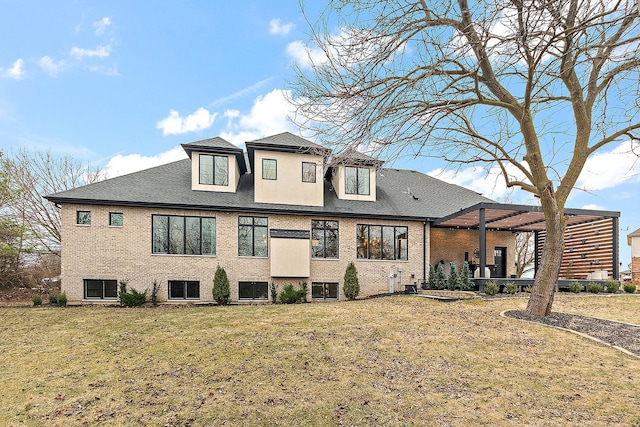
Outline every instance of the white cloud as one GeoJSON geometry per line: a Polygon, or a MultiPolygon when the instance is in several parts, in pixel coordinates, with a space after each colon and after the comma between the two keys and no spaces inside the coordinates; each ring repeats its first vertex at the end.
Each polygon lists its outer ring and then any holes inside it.
{"type": "Polygon", "coordinates": [[[153,156],[143,156],[139,154],[121,155],[117,155],[111,158],[105,167],[107,177],[110,178],[130,173],[187,158],[186,152],[179,146],[172,149],[153,156]]]}
{"type": "Polygon", "coordinates": [[[81,60],[85,57],[90,57],[105,58],[110,55],[111,47],[110,45],[101,45],[92,50],[90,49],[85,49],[77,47],[72,47],[70,54],[76,58],[76,59],[81,60]]]}
{"type": "Polygon", "coordinates": [[[294,24],[289,22],[283,24],[279,18],[275,18],[270,20],[269,25],[269,33],[275,35],[287,35],[295,26],[294,24]]]}
{"type": "Polygon", "coordinates": [[[212,126],[218,113],[211,113],[202,107],[184,118],[176,111],[172,109],[167,117],[157,122],[156,127],[162,130],[163,135],[176,135],[191,132],[195,132],[207,129],[212,126]]]}
{"type": "Polygon", "coordinates": [[[327,58],[324,52],[319,47],[312,48],[306,45],[301,41],[298,40],[290,43],[287,45],[286,52],[297,64],[304,68],[311,68],[312,65],[318,65],[326,62],[327,58]]]}
{"type": "Polygon", "coordinates": [[[588,159],[575,187],[588,191],[595,191],[615,187],[627,181],[634,182],[640,182],[640,143],[632,141],[627,141],[622,143],[610,151],[600,151],[593,155],[588,159]]]}
{"type": "Polygon", "coordinates": [[[226,128],[219,136],[237,145],[266,136],[273,135],[286,131],[296,133],[298,129],[290,122],[289,117],[293,114],[294,109],[287,99],[290,95],[289,91],[279,89],[276,89],[266,94],[256,98],[252,107],[248,114],[243,114],[236,110],[229,110],[225,111],[224,116],[228,121],[226,128]]]}
{"type": "Polygon", "coordinates": [[[39,61],[39,65],[41,69],[53,76],[57,75],[59,72],[63,71],[65,65],[64,60],[56,61],[49,56],[43,56],[39,61]]]}
{"type": "Polygon", "coordinates": [[[584,204],[581,209],[592,210],[606,210],[605,207],[602,206],[597,204],[584,204]]]}
{"type": "Polygon", "coordinates": [[[24,64],[24,59],[20,58],[13,63],[12,67],[5,71],[0,66],[0,76],[16,80],[20,80],[24,78],[24,72],[23,68],[24,64]]]}
{"type": "Polygon", "coordinates": [[[96,35],[101,35],[105,33],[106,28],[110,26],[112,22],[110,18],[108,17],[103,17],[102,19],[93,23],[94,31],[96,35]]]}

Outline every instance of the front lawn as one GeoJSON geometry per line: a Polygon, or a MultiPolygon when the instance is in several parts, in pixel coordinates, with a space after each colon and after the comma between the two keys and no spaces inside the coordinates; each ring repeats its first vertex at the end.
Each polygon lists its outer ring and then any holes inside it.
{"type": "MultiPolygon", "coordinates": [[[[266,306],[123,308],[72,307],[0,308],[0,425],[224,425],[437,425],[640,425],[640,361],[575,335],[498,316],[502,310],[524,308],[526,299],[443,303],[412,296],[398,296],[349,302],[266,306]]],[[[553,309],[640,324],[640,297],[582,297],[558,295],[553,309]]]]}

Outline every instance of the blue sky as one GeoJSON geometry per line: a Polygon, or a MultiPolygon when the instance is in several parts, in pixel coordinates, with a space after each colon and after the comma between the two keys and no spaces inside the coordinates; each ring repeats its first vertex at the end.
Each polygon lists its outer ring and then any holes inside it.
{"type": "MultiPolygon", "coordinates": [[[[7,152],[23,147],[47,149],[102,166],[113,176],[186,157],[179,144],[219,135],[236,144],[285,131],[298,131],[286,118],[292,111],[284,96],[294,63],[304,63],[307,35],[307,25],[296,0],[266,1],[102,1],[64,0],[56,1],[0,0],[0,150],[7,152]]],[[[630,261],[626,235],[640,227],[640,162],[629,152],[628,144],[608,147],[588,163],[578,185],[590,191],[575,190],[568,207],[621,211],[620,250],[624,270],[630,261]]],[[[392,163],[394,167],[415,169],[473,189],[497,200],[531,204],[536,202],[526,194],[507,191],[498,177],[481,168],[467,168],[455,175],[445,169],[446,163],[435,160],[401,158],[392,163]]],[[[312,18],[317,15],[319,2],[307,1],[307,15],[312,18]]]]}

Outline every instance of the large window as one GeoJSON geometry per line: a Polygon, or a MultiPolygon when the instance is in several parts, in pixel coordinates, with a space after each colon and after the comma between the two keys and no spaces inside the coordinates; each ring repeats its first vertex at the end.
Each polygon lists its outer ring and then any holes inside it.
{"type": "Polygon", "coordinates": [[[239,282],[239,298],[244,300],[248,299],[255,300],[268,300],[268,282],[239,282]]]}
{"type": "Polygon", "coordinates": [[[365,167],[345,167],[345,193],[347,194],[370,195],[370,169],[365,167]]]}
{"type": "Polygon", "coordinates": [[[91,223],[91,211],[77,211],[76,220],[76,224],[81,225],[90,225],[91,223]]]}
{"type": "Polygon", "coordinates": [[[199,289],[200,285],[198,281],[169,281],[168,284],[169,299],[200,299],[200,294],[199,289]]]}
{"type": "Polygon", "coordinates": [[[311,220],[312,234],[312,258],[338,258],[339,252],[339,238],[338,221],[328,220],[311,220]]]}
{"type": "Polygon", "coordinates": [[[117,299],[117,280],[104,280],[84,279],[84,299],[117,299]]]}
{"type": "Polygon", "coordinates": [[[268,220],[264,217],[254,217],[240,216],[238,230],[238,256],[268,257],[268,243],[267,239],[268,227],[268,220]]]}
{"type": "Polygon", "coordinates": [[[302,181],[304,182],[315,183],[316,181],[316,164],[312,162],[302,162],[302,181]]]}
{"type": "Polygon", "coordinates": [[[407,247],[408,241],[408,228],[401,226],[386,226],[357,224],[357,258],[361,259],[408,260],[408,251],[407,247]]]}
{"type": "Polygon", "coordinates": [[[312,299],[319,300],[334,299],[338,299],[338,283],[332,282],[328,283],[316,282],[312,282],[312,299]]]}
{"type": "Polygon", "coordinates": [[[262,178],[269,180],[277,180],[277,160],[273,159],[262,159],[262,178]]]}
{"type": "Polygon", "coordinates": [[[229,160],[227,156],[203,155],[199,155],[199,162],[200,167],[199,174],[199,183],[209,185],[218,185],[225,186],[229,185],[229,160]]]}
{"type": "Polygon", "coordinates": [[[183,216],[153,215],[152,220],[153,235],[152,240],[152,252],[158,254],[214,255],[216,254],[216,219],[213,217],[197,217],[183,216]]]}

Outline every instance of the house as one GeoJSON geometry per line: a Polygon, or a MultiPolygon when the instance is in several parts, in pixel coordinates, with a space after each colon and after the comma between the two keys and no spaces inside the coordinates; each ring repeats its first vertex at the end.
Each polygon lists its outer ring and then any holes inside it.
{"type": "MultiPolygon", "coordinates": [[[[160,286],[159,299],[174,302],[194,301],[212,302],[213,276],[218,265],[226,270],[231,286],[231,300],[239,302],[270,301],[269,285],[273,283],[281,289],[287,283],[308,282],[313,301],[343,299],[342,283],[347,264],[353,260],[357,268],[362,296],[401,291],[408,284],[426,282],[429,265],[439,261],[478,264],[481,279],[488,270],[492,276],[511,277],[515,270],[515,231],[544,231],[544,220],[539,208],[498,204],[470,190],[415,171],[384,168],[382,162],[354,151],[330,160],[330,150],[287,132],[246,143],[246,152],[219,137],[183,144],[187,159],[47,196],[49,200],[60,206],[62,215],[62,287],[71,302],[116,301],[119,280],[138,290],[151,289],[154,282],[160,286]]],[[[608,220],[608,213],[578,211],[570,213],[568,224],[608,220]]]]}
{"type": "Polygon", "coordinates": [[[638,286],[640,286],[640,228],[627,235],[627,242],[630,247],[631,245],[631,272],[632,282],[638,286]]]}

